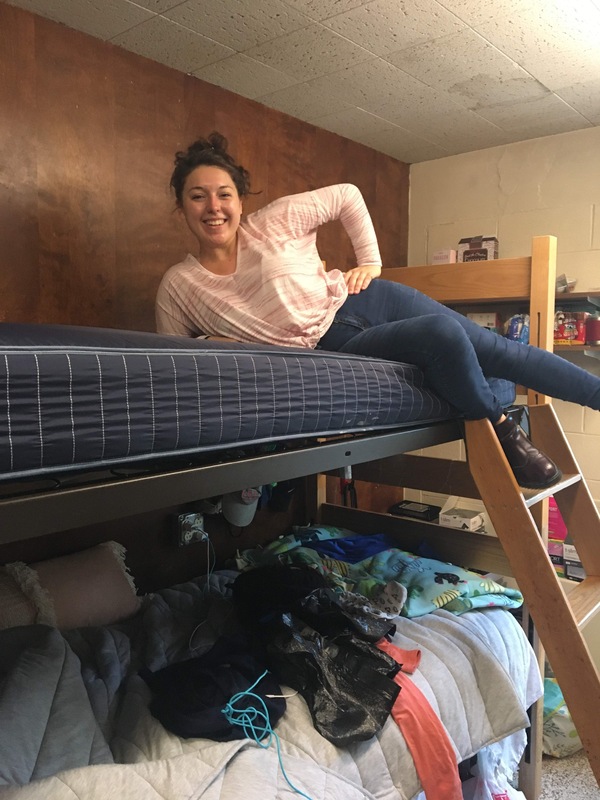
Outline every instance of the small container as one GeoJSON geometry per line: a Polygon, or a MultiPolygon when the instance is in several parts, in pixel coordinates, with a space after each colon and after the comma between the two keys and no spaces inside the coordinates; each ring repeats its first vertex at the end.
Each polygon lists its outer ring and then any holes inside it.
{"type": "Polygon", "coordinates": [[[600,317],[589,317],[586,322],[586,344],[591,345],[600,345],[600,317]]]}
{"type": "Polygon", "coordinates": [[[498,259],[498,239],[495,237],[478,235],[480,236],[462,238],[459,242],[457,258],[458,262],[466,262],[498,259]]]}
{"type": "Polygon", "coordinates": [[[529,344],[530,319],[528,314],[514,314],[505,322],[505,337],[512,340],[518,341],[524,344],[529,344]]]}
{"type": "Polygon", "coordinates": [[[431,264],[435,265],[438,264],[445,264],[456,263],[457,259],[457,253],[456,249],[447,248],[445,249],[437,250],[432,254],[431,264]]]}

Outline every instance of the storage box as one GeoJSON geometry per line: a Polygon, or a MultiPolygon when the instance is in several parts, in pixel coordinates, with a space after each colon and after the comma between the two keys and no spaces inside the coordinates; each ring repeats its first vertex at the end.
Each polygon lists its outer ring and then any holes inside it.
{"type": "Polygon", "coordinates": [[[464,262],[498,259],[498,241],[496,237],[484,236],[479,236],[463,238],[459,241],[458,248],[458,262],[464,262]]]}
{"type": "Polygon", "coordinates": [[[448,248],[435,251],[432,257],[431,264],[443,264],[456,263],[457,257],[457,251],[454,249],[448,248]]]}
{"type": "Polygon", "coordinates": [[[460,502],[461,498],[451,496],[443,506],[439,516],[439,525],[472,531],[476,531],[484,526],[484,517],[480,512],[460,506],[460,502]]]}
{"type": "Polygon", "coordinates": [[[585,343],[587,336],[587,321],[590,317],[589,312],[566,311],[556,310],[554,320],[554,333],[553,338],[555,344],[581,345],[585,343]]]}
{"type": "Polygon", "coordinates": [[[554,497],[549,497],[548,516],[548,535],[550,540],[558,540],[564,542],[568,534],[567,529],[561,514],[558,508],[554,497]]]}
{"type": "Polygon", "coordinates": [[[564,544],[562,540],[548,539],[548,553],[555,570],[559,576],[565,577],[564,544]]]}
{"type": "Polygon", "coordinates": [[[562,578],[566,578],[566,575],[564,563],[560,564],[555,563],[553,562],[554,569],[557,575],[562,578]]]}
{"type": "Polygon", "coordinates": [[[553,539],[549,538],[548,541],[547,549],[553,563],[557,563],[564,562],[564,542],[561,540],[553,539]],[[556,561],[556,559],[560,559],[560,561],[556,561]]]}
{"type": "Polygon", "coordinates": [[[565,576],[569,579],[579,581],[583,581],[586,575],[581,563],[579,556],[574,545],[565,542],[563,546],[565,571],[565,576]]]}
{"type": "Polygon", "coordinates": [[[502,323],[498,312],[468,312],[466,316],[480,326],[496,332],[500,333],[502,328],[502,323]]]}

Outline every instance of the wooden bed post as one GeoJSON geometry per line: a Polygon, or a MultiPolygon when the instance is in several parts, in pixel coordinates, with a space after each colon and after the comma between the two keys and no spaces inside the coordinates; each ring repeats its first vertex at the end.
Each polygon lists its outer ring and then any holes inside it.
{"type": "MultiPolygon", "coordinates": [[[[530,315],[530,344],[552,352],[554,343],[554,323],[557,245],[556,237],[540,236],[533,238],[532,244],[529,311],[530,315]]],[[[537,798],[541,791],[541,763],[543,748],[543,698],[530,709],[531,724],[527,751],[521,764],[519,775],[519,786],[528,798],[537,798]]],[[[545,670],[545,653],[530,613],[529,605],[525,604],[523,608],[523,624],[537,657],[542,676],[545,670]]],[[[533,519],[546,547],[548,539],[548,500],[544,499],[532,509],[533,519]]],[[[551,403],[551,399],[528,388],[527,394],[528,406],[551,403]]]]}
{"type": "MultiPolygon", "coordinates": [[[[530,344],[551,351],[553,350],[554,336],[554,322],[557,240],[552,236],[539,236],[533,238],[532,245],[531,270],[530,305],[530,344]]],[[[527,402],[531,405],[537,405],[550,402],[549,398],[529,389],[527,402]]]]}
{"type": "Polygon", "coordinates": [[[306,476],[304,483],[305,487],[306,511],[306,522],[312,524],[318,524],[320,520],[321,507],[326,503],[326,475],[322,473],[313,475],[306,476]]]}

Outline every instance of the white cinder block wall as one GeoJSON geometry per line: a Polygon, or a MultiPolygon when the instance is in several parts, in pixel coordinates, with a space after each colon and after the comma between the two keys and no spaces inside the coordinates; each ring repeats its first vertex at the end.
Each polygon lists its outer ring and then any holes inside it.
{"type": "MultiPolygon", "coordinates": [[[[409,265],[429,264],[431,254],[438,249],[457,246],[459,238],[481,234],[498,236],[500,257],[517,257],[530,253],[532,236],[550,234],[558,238],[558,272],[577,280],[576,291],[600,290],[600,128],[592,128],[415,164],[410,168],[409,265]]],[[[554,404],[594,499],[600,505],[600,413],[556,400],[554,404]]],[[[573,353],[570,357],[580,365],[600,375],[600,360],[573,353]]]]}

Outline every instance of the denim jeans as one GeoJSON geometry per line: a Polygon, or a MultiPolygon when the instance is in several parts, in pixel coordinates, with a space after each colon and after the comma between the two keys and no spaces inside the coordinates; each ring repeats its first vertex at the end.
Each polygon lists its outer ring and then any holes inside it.
{"type": "Polygon", "coordinates": [[[415,364],[422,370],[429,387],[452,405],[464,416],[471,419],[488,418],[495,423],[502,414],[502,408],[486,380],[490,377],[503,378],[552,397],[600,409],[600,378],[556,355],[536,347],[510,340],[475,323],[418,291],[398,283],[377,279],[357,295],[350,295],[337,313],[331,326],[319,342],[318,348],[415,364]]]}

